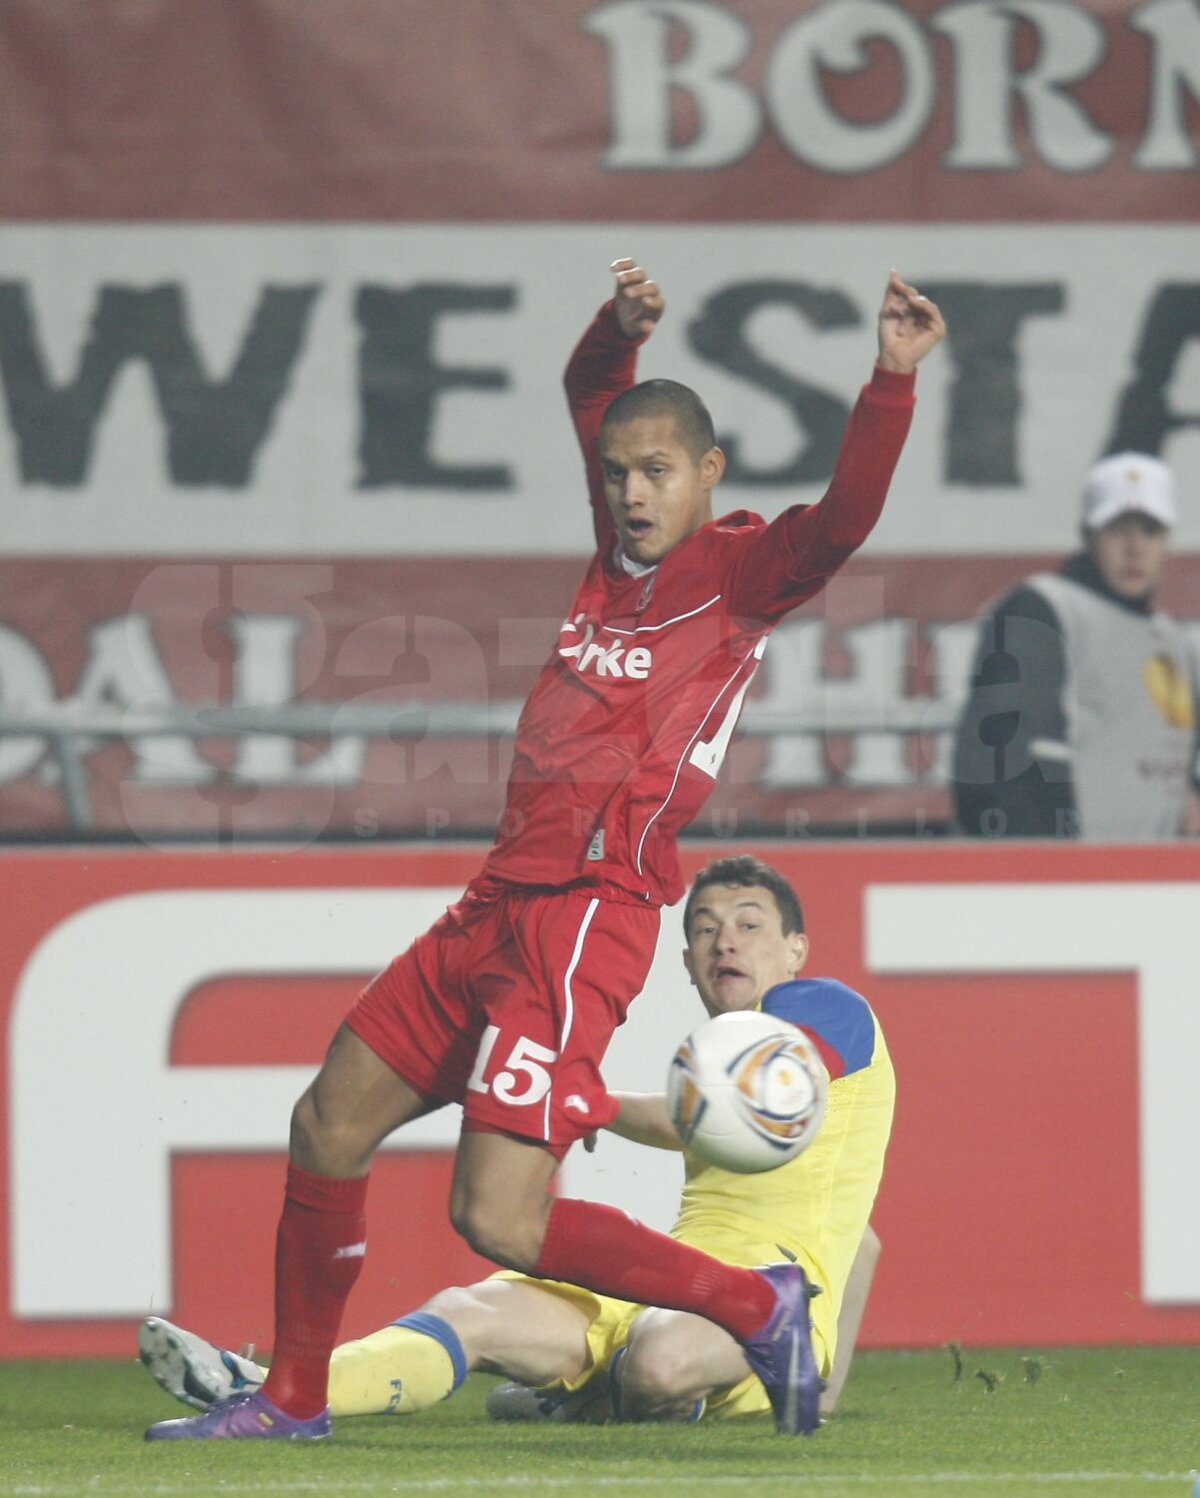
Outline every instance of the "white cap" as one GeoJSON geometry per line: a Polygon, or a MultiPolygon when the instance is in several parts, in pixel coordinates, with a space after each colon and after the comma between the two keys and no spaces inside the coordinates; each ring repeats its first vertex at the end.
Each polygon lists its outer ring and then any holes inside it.
{"type": "Polygon", "coordinates": [[[1141,513],[1167,527],[1174,526],[1177,518],[1172,475],[1166,465],[1155,457],[1135,452],[1124,452],[1103,459],[1091,469],[1085,481],[1083,493],[1083,525],[1090,530],[1101,529],[1126,513],[1141,513]]]}

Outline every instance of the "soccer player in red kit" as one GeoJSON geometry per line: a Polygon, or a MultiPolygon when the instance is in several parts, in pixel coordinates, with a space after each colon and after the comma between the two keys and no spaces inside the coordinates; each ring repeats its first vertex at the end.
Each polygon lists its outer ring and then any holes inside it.
{"type": "MultiPolygon", "coordinates": [[[[289,1170],[276,1251],[276,1344],[267,1383],[193,1418],[152,1425],[148,1439],[318,1439],[330,1433],[326,1375],[342,1312],[365,1255],[365,1202],[370,1161],[381,1140],[406,1121],[455,1100],[465,1109],[451,1196],[451,1220],[475,1250],[508,1267],[632,1301],[701,1314],[733,1334],[766,1387],[781,1431],[812,1431],[820,1388],[809,1336],[808,1298],[816,1290],[794,1264],[755,1270],[723,1264],[606,1206],[551,1196],[552,1175],[571,1144],[615,1116],[598,1070],[611,1035],[644,982],[656,947],[660,907],[683,894],[674,840],[710,793],[771,628],[790,610],[819,591],[875,525],[911,420],[915,366],[945,333],[939,310],[892,271],[879,317],[877,365],[854,407],[829,489],[817,506],[793,506],[770,524],[744,510],[713,520],[710,496],[725,467],[706,408],[689,388],[661,379],[635,385],[637,352],[665,310],[660,288],[631,260],[616,261],[616,289],[574,351],[566,373],[567,394],[586,465],[598,549],[521,716],[500,835],[462,899],[371,982],[337,1033],[319,1074],[293,1111],[289,1170]]],[[[432,1317],[426,1331],[454,1352],[452,1329],[432,1317]]]]}

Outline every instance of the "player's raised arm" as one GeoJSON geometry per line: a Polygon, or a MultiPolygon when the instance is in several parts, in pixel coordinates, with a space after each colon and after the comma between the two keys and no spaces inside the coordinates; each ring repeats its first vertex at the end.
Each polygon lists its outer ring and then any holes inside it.
{"type": "Polygon", "coordinates": [[[864,542],[877,521],[911,423],[916,367],[945,335],[945,323],[937,306],[893,270],[888,279],[878,319],[878,355],[870,381],[864,386],[850,416],[829,487],[818,505],[793,505],[761,533],[743,555],[728,590],[734,611],[744,617],[773,621],[819,591],[844,562],[864,542]]]}
{"type": "Polygon", "coordinates": [[[615,277],[613,297],[603,305],[570,356],[564,379],[571,415],[584,458],[598,548],[610,547],[615,533],[605,497],[598,452],[598,437],[603,415],[612,400],[636,383],[637,352],[666,310],[662,292],[646,270],[630,258],[620,258],[609,267],[615,277]]]}

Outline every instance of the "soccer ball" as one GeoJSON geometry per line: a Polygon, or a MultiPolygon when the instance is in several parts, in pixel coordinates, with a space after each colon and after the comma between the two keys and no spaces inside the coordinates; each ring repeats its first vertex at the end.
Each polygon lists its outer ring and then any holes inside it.
{"type": "Polygon", "coordinates": [[[670,1118],[685,1147],[710,1163],[736,1173],[754,1173],[770,1170],[798,1156],[816,1136],[825,1112],[829,1077],[814,1047],[802,1031],[788,1022],[752,1010],[719,1015],[698,1027],[682,1042],[671,1063],[666,1086],[670,1118]]]}

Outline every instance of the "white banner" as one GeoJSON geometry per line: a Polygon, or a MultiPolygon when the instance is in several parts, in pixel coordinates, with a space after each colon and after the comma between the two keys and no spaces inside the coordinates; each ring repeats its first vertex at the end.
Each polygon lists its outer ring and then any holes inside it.
{"type": "Polygon", "coordinates": [[[872,367],[875,312],[889,265],[940,296],[950,319],[950,339],[921,372],[917,420],[871,548],[879,552],[971,553],[1068,550],[1077,531],[1079,482],[1088,465],[1113,445],[1158,450],[1175,467],[1184,501],[1177,546],[1200,548],[1200,360],[1200,285],[1194,228],[1126,226],[838,226],[367,227],[25,226],[0,231],[5,274],[0,283],[0,547],[16,555],[347,555],[580,553],[591,546],[581,470],[559,383],[569,350],[610,286],[606,267],[615,255],[636,254],[663,280],[670,312],[641,359],[641,374],[682,378],[708,399],[731,461],[717,509],[751,508],[766,514],[822,494],[849,405],[872,367]]]}

